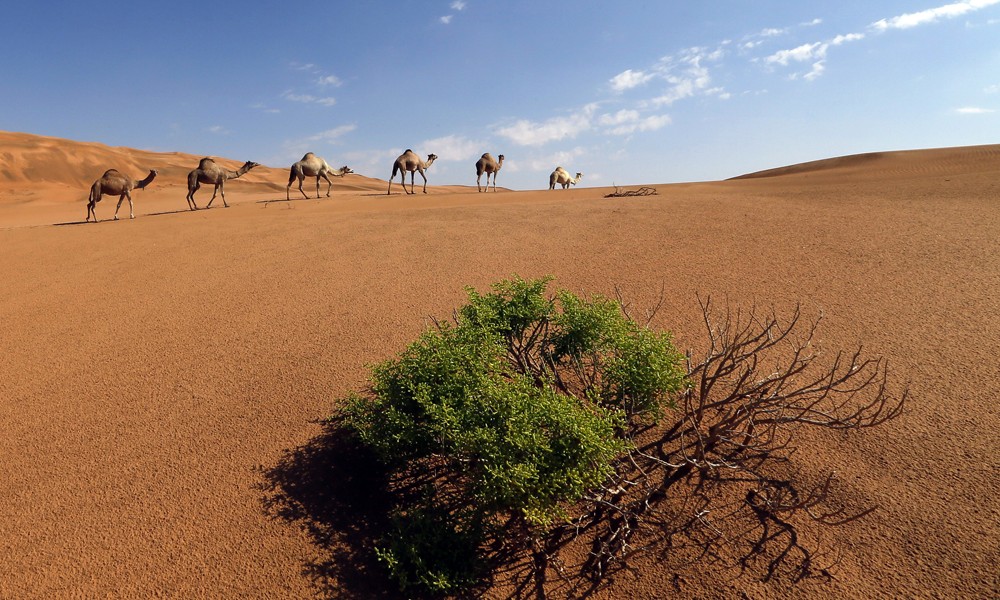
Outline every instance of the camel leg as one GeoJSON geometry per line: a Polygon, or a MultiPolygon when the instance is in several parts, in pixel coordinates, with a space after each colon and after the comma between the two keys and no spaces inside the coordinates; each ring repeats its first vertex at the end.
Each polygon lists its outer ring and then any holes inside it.
{"type": "Polygon", "coordinates": [[[303,188],[304,176],[298,179],[298,189],[305,199],[309,199],[308,194],[304,192],[303,188]]]}
{"type": "Polygon", "coordinates": [[[189,191],[186,198],[189,205],[189,209],[194,210],[198,210],[197,206],[194,199],[194,194],[200,187],[200,183],[195,183],[194,187],[189,187],[189,191]]]}
{"type": "MultiPolygon", "coordinates": [[[[409,194],[415,194],[415,177],[416,171],[411,171],[411,186],[409,194]]],[[[403,175],[404,187],[404,192],[405,190],[405,171],[403,175]]]]}
{"type": "MultiPolygon", "coordinates": [[[[398,165],[394,165],[393,170],[388,182],[388,186],[387,195],[391,194],[391,186],[394,178],[397,172],[398,165]]],[[[405,190],[405,171],[403,172],[404,184],[404,192],[405,190]]]]}
{"type": "Polygon", "coordinates": [[[118,211],[122,206],[122,202],[124,202],[126,197],[128,199],[128,210],[130,219],[135,219],[135,214],[132,210],[132,195],[126,192],[118,198],[118,206],[115,206],[115,221],[119,220],[118,219],[118,211]]]}
{"type": "Polygon", "coordinates": [[[206,209],[210,208],[214,200],[218,194],[220,190],[220,184],[216,183],[215,186],[212,197],[206,206],[206,209]]]}
{"type": "MultiPolygon", "coordinates": [[[[322,176],[328,184],[328,188],[327,190],[326,197],[330,197],[332,189],[332,181],[328,174],[324,173],[322,176]]],[[[319,197],[319,178],[317,178],[317,200],[319,197]]]]}
{"type": "Polygon", "coordinates": [[[418,170],[422,177],[424,182],[423,187],[423,193],[426,194],[427,192],[426,188],[427,184],[427,179],[425,174],[423,170],[422,169],[418,170]]]}
{"type": "MultiPolygon", "coordinates": [[[[477,189],[480,193],[482,190],[480,186],[481,175],[481,173],[477,174],[477,189]]],[[[487,175],[487,188],[488,190],[489,180],[489,175],[487,175]]]]}
{"type": "Polygon", "coordinates": [[[86,222],[89,222],[90,217],[93,212],[95,222],[96,224],[97,220],[95,206],[93,202],[88,202],[87,209],[87,213],[86,222]]]}

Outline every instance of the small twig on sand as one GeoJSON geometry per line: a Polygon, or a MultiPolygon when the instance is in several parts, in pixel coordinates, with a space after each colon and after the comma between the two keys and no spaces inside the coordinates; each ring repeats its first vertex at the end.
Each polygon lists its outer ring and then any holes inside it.
{"type": "Polygon", "coordinates": [[[620,197],[632,197],[656,195],[659,194],[655,188],[647,187],[642,187],[636,190],[625,190],[615,185],[615,192],[605,196],[605,198],[620,197]]]}

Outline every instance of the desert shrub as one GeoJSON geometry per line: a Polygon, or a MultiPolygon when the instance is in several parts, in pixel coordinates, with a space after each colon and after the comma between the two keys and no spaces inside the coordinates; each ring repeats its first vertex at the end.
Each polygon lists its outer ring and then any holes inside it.
{"type": "Polygon", "coordinates": [[[450,551],[439,555],[428,548],[451,538],[461,547],[481,545],[491,527],[516,521],[525,530],[544,528],[567,517],[565,507],[602,485],[614,472],[614,462],[629,450],[630,442],[621,434],[633,414],[658,413],[684,385],[683,356],[673,348],[668,335],[652,332],[632,322],[615,302],[599,297],[584,299],[566,291],[546,296],[548,278],[528,281],[516,278],[499,282],[485,295],[468,288],[469,303],[458,310],[453,323],[438,323],[396,357],[373,367],[370,393],[351,397],[346,408],[347,421],[364,443],[374,448],[388,466],[417,484],[394,513],[395,531],[378,553],[402,586],[441,591],[455,588],[473,577],[479,561],[462,561],[457,569],[450,551]]]}
{"type": "Polygon", "coordinates": [[[370,390],[350,397],[343,411],[348,428],[381,457],[391,479],[391,524],[376,552],[401,588],[409,592],[456,593],[484,580],[504,561],[521,590],[531,581],[539,593],[556,577],[564,595],[585,595],[628,564],[635,554],[652,550],[686,560],[733,556],[745,568],[763,564],[766,580],[788,563],[795,579],[826,570],[813,564],[816,554],[797,533],[802,524],[841,525],[870,513],[873,508],[851,510],[837,498],[835,476],[800,478],[791,465],[797,433],[806,427],[850,432],[877,426],[900,415],[909,392],[893,393],[884,359],[867,357],[863,351],[824,352],[814,340],[820,319],[805,324],[797,307],[787,319],[774,312],[701,303],[706,335],[702,354],[678,352],[670,335],[637,323],[620,301],[598,296],[583,298],[564,290],[547,293],[550,278],[525,280],[516,277],[496,283],[487,294],[467,288],[468,300],[448,322],[438,322],[398,356],[373,367],[370,390]],[[583,560],[570,565],[562,550],[574,544],[583,560]],[[518,555],[528,555],[518,569],[510,566],[518,555]]]}

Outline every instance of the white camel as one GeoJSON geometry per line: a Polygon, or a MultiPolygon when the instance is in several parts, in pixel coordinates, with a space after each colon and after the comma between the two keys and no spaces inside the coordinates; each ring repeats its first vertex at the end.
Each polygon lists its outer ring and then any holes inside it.
{"type": "Polygon", "coordinates": [[[408,194],[414,194],[414,186],[415,174],[419,171],[424,181],[423,193],[426,194],[427,178],[424,172],[438,157],[434,154],[429,154],[426,161],[422,161],[417,154],[410,149],[406,149],[403,154],[398,157],[394,163],[391,175],[389,179],[389,186],[387,192],[387,196],[391,191],[392,181],[398,172],[399,173],[404,191],[408,194]],[[405,184],[405,176],[406,172],[411,172],[411,187],[409,192],[406,191],[405,184]]]}
{"type": "Polygon", "coordinates": [[[551,190],[555,189],[555,184],[560,184],[563,189],[568,189],[572,183],[573,186],[578,183],[578,181],[582,179],[583,174],[579,172],[577,173],[575,178],[571,177],[568,171],[567,172],[562,166],[556,168],[550,176],[549,181],[549,189],[551,190]]]}
{"type": "Polygon", "coordinates": [[[496,192],[496,175],[501,168],[505,157],[503,154],[498,155],[498,160],[494,159],[489,153],[484,153],[480,159],[476,162],[477,180],[477,188],[481,193],[482,189],[479,183],[484,172],[487,176],[486,189],[488,192],[491,173],[493,178],[493,188],[496,192]]]}
{"type": "Polygon", "coordinates": [[[354,172],[346,165],[338,169],[334,169],[322,158],[311,152],[307,152],[302,159],[291,166],[290,174],[286,190],[286,200],[290,199],[289,192],[294,181],[298,179],[298,189],[306,199],[310,198],[303,190],[303,182],[306,177],[316,177],[316,186],[317,200],[320,196],[320,178],[325,179],[329,185],[325,196],[329,197],[332,189],[332,181],[329,176],[343,176],[354,172]]]}

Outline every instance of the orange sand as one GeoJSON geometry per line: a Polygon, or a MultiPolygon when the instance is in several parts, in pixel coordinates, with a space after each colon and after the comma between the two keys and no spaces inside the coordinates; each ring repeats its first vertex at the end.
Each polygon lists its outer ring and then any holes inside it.
{"type": "MultiPolygon", "coordinates": [[[[610,295],[616,284],[637,307],[653,305],[663,284],[666,298],[657,325],[673,330],[681,348],[700,343],[696,292],[788,309],[801,300],[806,314],[825,313],[821,337],[828,348],[850,348],[859,343],[889,358],[893,374],[912,381],[912,401],[905,416],[880,429],[804,448],[800,462],[837,469],[843,494],[882,510],[827,534],[843,557],[828,580],[766,582],[719,566],[676,568],[650,560],[597,595],[612,598],[694,597],[985,598],[1000,594],[1000,464],[997,459],[1000,323],[1000,145],[865,155],[798,165],[739,180],[658,186],[653,197],[605,199],[606,188],[478,194],[473,187],[429,187],[430,194],[384,196],[386,181],[353,175],[335,181],[333,198],[284,201],[287,168],[259,168],[226,186],[231,208],[189,212],[184,201],[186,173],[200,156],[155,153],[0,132],[0,507],[0,598],[124,597],[289,598],[353,595],[337,569],[314,569],[358,551],[345,536],[321,545],[298,521],[289,521],[264,506],[267,471],[321,434],[319,423],[346,393],[364,388],[367,365],[399,352],[435,316],[447,316],[464,298],[463,285],[482,287],[505,276],[554,274],[561,288],[610,295]],[[108,167],[140,178],[152,167],[160,174],[147,190],[133,192],[137,219],[111,222],[115,197],[98,204],[99,224],[58,225],[83,221],[88,186],[108,167]]],[[[203,207],[212,193],[205,187],[196,196],[203,207]]]]}

